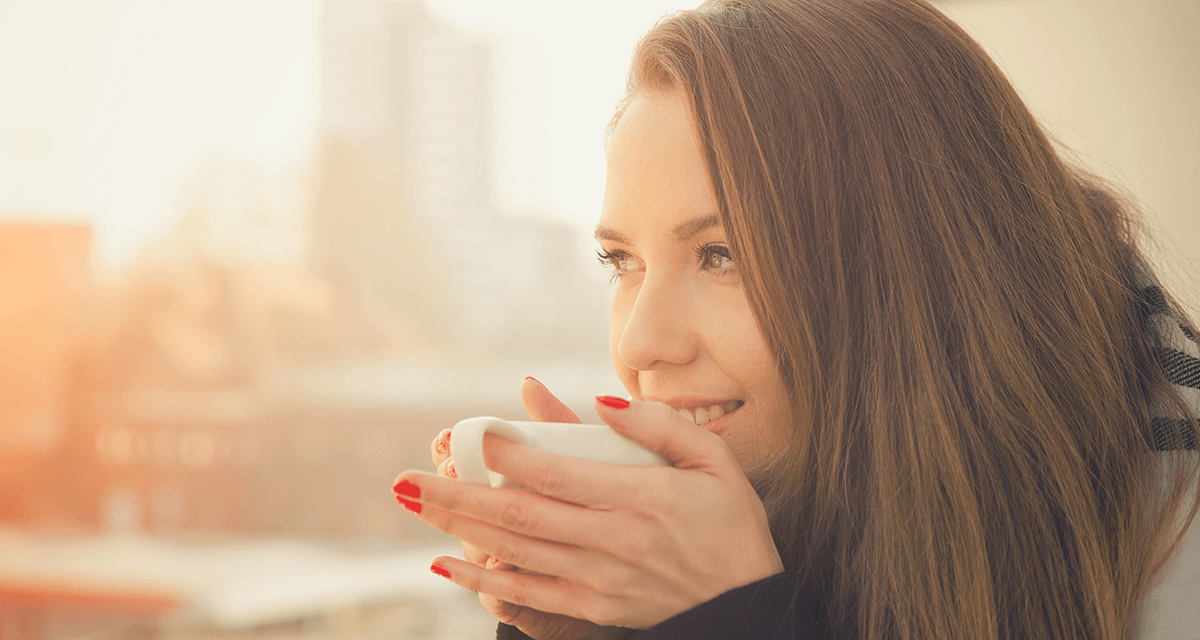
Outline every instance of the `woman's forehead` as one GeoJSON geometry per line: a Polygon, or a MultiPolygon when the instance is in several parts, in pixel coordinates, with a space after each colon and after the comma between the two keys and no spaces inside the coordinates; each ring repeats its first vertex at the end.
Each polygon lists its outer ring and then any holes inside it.
{"type": "Polygon", "coordinates": [[[674,237],[695,235],[698,231],[719,225],[716,200],[703,150],[686,105],[677,93],[650,98],[638,97],[631,101],[611,139],[605,195],[600,224],[605,233],[597,234],[615,240],[610,231],[626,234],[649,230],[674,237]]]}

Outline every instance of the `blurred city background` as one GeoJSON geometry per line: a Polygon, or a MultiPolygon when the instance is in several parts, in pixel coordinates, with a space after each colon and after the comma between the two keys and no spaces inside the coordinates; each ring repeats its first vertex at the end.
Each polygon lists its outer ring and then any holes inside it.
{"type": "MultiPolygon", "coordinates": [[[[526,374],[538,377],[590,422],[592,395],[622,392],[607,360],[607,285],[589,240],[603,191],[602,130],[621,91],[630,50],[639,34],[666,10],[696,2],[497,0],[0,0],[0,638],[488,638],[494,625],[473,596],[428,573],[429,559],[458,546],[405,514],[391,499],[390,481],[403,468],[430,468],[429,441],[439,430],[476,414],[524,417],[516,392],[526,374]]],[[[1142,204],[1157,242],[1146,251],[1193,313],[1200,303],[1200,15],[1198,1],[963,0],[940,5],[983,41],[1049,127],[1083,162],[1126,187],[1142,204]]]]}

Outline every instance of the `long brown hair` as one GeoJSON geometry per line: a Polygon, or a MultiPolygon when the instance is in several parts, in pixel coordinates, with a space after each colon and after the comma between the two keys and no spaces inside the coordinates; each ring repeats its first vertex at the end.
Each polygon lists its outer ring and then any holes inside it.
{"type": "MultiPolygon", "coordinates": [[[[1144,308],[1138,302],[1138,229],[1132,209],[1107,186],[1065,163],[997,66],[960,28],[922,0],[710,0],[698,9],[671,14],[647,33],[635,51],[627,95],[683,91],[704,144],[724,224],[753,309],[793,396],[798,436],[763,495],[786,567],[802,573],[821,602],[830,636],[847,639],[1080,638],[1116,640],[1127,636],[1152,578],[1177,540],[1174,518],[1194,477],[1191,467],[1162,465],[1151,444],[1151,408],[1198,427],[1143,337],[1144,308]]],[[[1183,509],[1190,524],[1196,505],[1183,509]]]]}

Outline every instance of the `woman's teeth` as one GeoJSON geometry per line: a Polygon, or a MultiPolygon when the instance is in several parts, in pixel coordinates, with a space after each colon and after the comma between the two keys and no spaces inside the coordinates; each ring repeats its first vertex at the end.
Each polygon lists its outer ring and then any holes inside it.
{"type": "Polygon", "coordinates": [[[699,407],[691,410],[687,409],[678,409],[681,416],[697,425],[703,425],[724,415],[740,407],[743,403],[737,400],[726,403],[713,405],[706,407],[699,407]]]}

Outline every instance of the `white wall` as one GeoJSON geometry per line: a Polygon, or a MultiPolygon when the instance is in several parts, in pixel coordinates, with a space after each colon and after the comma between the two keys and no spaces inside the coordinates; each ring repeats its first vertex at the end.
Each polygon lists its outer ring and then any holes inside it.
{"type": "Polygon", "coordinates": [[[1121,184],[1142,203],[1154,241],[1145,248],[1168,286],[1196,316],[1200,316],[1200,0],[945,0],[939,6],[977,38],[989,50],[1051,132],[1079,154],[1079,159],[1098,173],[1121,184]]]}

